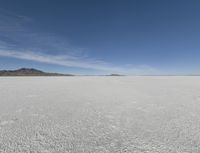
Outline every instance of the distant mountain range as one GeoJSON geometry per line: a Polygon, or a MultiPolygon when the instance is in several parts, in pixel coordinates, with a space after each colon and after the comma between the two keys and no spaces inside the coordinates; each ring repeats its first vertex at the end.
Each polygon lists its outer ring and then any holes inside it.
{"type": "Polygon", "coordinates": [[[124,76],[126,75],[118,74],[111,74],[109,75],[107,76],[124,76]]]}
{"type": "Polygon", "coordinates": [[[55,73],[43,72],[43,71],[31,68],[20,68],[22,69],[12,70],[0,70],[0,76],[75,76],[71,74],[65,74],[55,73]]]}

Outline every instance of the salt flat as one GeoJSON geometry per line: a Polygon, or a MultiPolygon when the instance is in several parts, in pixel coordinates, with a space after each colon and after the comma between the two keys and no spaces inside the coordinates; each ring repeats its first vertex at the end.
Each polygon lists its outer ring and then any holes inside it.
{"type": "Polygon", "coordinates": [[[24,153],[28,152],[35,153],[121,153],[200,153],[200,77],[172,76],[145,76],[141,77],[138,76],[134,77],[0,77],[0,153],[24,153]]]}

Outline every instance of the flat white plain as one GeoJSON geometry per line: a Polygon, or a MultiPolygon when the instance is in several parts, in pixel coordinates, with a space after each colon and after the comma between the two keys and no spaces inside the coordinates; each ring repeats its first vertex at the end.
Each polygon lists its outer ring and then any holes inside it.
{"type": "Polygon", "coordinates": [[[0,77],[0,152],[3,153],[101,153],[200,153],[200,77],[190,76],[167,76],[136,76],[134,77],[0,77]]]}

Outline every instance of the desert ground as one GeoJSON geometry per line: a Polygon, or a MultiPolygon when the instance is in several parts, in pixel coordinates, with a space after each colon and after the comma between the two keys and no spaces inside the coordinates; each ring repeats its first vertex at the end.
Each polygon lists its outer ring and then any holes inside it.
{"type": "Polygon", "coordinates": [[[0,77],[0,153],[200,153],[200,77],[196,76],[137,76],[131,77],[127,76],[121,77],[102,76],[96,77],[89,76],[85,77],[78,76],[74,77],[0,77]]]}

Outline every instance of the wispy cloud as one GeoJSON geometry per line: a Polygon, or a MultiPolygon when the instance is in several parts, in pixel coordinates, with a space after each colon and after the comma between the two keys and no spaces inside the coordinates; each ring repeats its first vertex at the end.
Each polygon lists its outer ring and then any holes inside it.
{"type": "Polygon", "coordinates": [[[0,8],[0,32],[18,32],[26,30],[24,28],[24,26],[25,24],[31,21],[31,19],[25,16],[19,15],[14,13],[0,8]]]}
{"type": "Polygon", "coordinates": [[[152,74],[159,73],[157,72],[159,71],[154,68],[147,66],[143,65],[130,67],[131,66],[125,67],[127,66],[121,67],[117,67],[107,63],[103,61],[100,61],[96,60],[77,57],[73,56],[63,55],[59,55],[55,56],[46,54],[38,53],[34,53],[30,51],[28,52],[22,52],[6,50],[0,50],[0,56],[15,58],[19,59],[28,60],[45,63],[52,64],[54,64],[69,67],[75,67],[80,68],[97,70],[102,72],[113,73],[132,74],[152,74]]]}
{"type": "Polygon", "coordinates": [[[102,66],[103,64],[104,63],[99,61],[88,59],[83,59],[78,57],[65,55],[52,55],[40,53],[35,53],[30,51],[26,52],[13,51],[5,50],[7,51],[1,50],[0,51],[0,56],[10,57],[20,59],[26,60],[30,60],[38,62],[53,64],[54,64],[71,67],[88,68],[96,69],[101,70],[108,70],[111,68],[106,68],[106,66],[102,66]]]}
{"type": "Polygon", "coordinates": [[[83,48],[72,46],[68,43],[67,38],[59,36],[55,34],[42,32],[31,29],[28,25],[30,22],[34,24],[33,20],[25,16],[20,15],[5,11],[0,10],[0,56],[19,59],[26,60],[50,64],[60,65],[68,67],[72,67],[97,70],[97,71],[105,73],[112,73],[135,74],[153,74],[158,73],[158,70],[149,66],[139,65],[141,66],[120,66],[112,65],[111,63],[89,57],[85,52],[83,48]]]}

